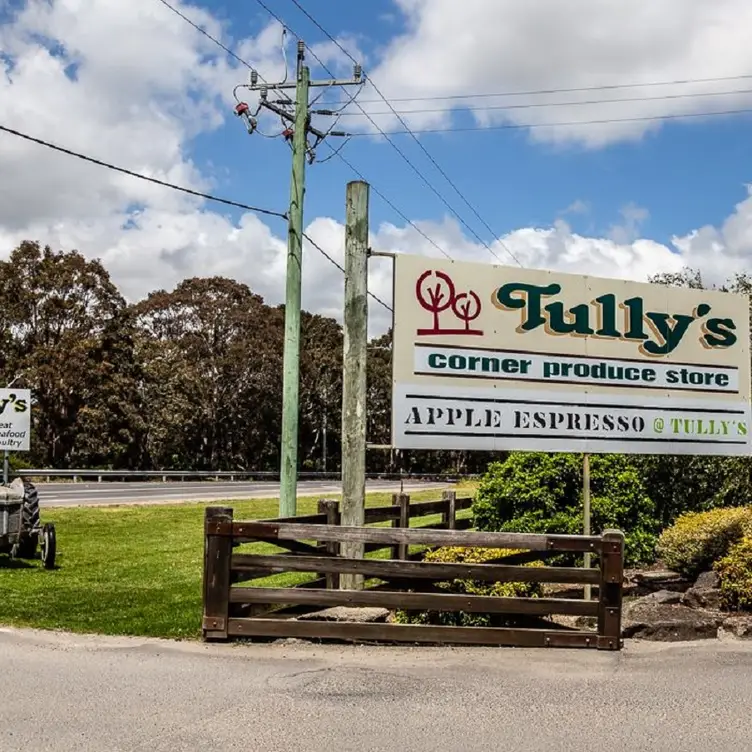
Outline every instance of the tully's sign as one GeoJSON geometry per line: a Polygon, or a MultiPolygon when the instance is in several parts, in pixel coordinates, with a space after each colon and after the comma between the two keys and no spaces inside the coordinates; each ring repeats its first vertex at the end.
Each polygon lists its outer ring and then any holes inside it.
{"type": "Polygon", "coordinates": [[[638,343],[640,352],[652,356],[664,356],[674,351],[693,327],[701,344],[708,348],[727,348],[735,344],[737,340],[735,320],[727,317],[710,317],[712,306],[703,302],[695,306],[691,314],[650,310],[641,296],[634,296],[620,301],[614,293],[603,293],[590,303],[580,303],[567,308],[562,300],[547,301],[561,294],[562,286],[557,283],[541,285],[512,282],[498,287],[493,294],[493,303],[503,311],[521,311],[521,322],[517,328],[518,332],[528,332],[543,327],[548,334],[623,340],[638,343]]]}
{"type": "Polygon", "coordinates": [[[749,300],[746,295],[475,263],[447,261],[400,254],[395,259],[393,374],[393,447],[403,449],[470,449],[738,455],[751,454],[749,300]],[[491,422],[468,418],[482,414],[495,416],[491,422]]]}
{"type": "MultiPolygon", "coordinates": [[[[673,352],[687,335],[696,336],[702,346],[710,349],[732,347],[737,341],[736,324],[733,318],[711,316],[713,306],[704,302],[695,305],[690,313],[652,310],[640,295],[620,299],[616,294],[609,292],[600,295],[588,303],[569,305],[561,299],[562,285],[558,283],[534,284],[515,281],[503,284],[492,291],[491,300],[494,306],[502,312],[520,312],[521,319],[515,331],[522,334],[540,329],[553,336],[569,336],[634,342],[642,354],[649,356],[666,356],[673,352]]],[[[459,290],[449,273],[429,268],[418,275],[415,287],[415,296],[420,306],[431,315],[429,324],[417,328],[417,336],[447,335],[483,336],[483,329],[472,325],[482,312],[481,298],[475,290],[459,290]]]]}

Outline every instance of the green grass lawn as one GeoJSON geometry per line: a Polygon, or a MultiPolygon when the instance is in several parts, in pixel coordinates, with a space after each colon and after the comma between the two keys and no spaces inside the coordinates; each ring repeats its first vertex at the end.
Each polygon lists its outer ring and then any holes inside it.
{"type": "MultiPolygon", "coordinates": [[[[54,522],[57,534],[58,551],[55,571],[45,571],[39,561],[11,560],[0,555],[0,624],[102,634],[150,636],[191,639],[200,637],[204,504],[162,505],[85,508],[51,508],[42,510],[43,522],[54,522]]],[[[236,520],[277,517],[277,499],[243,501],[213,502],[213,506],[231,506],[236,520]]],[[[316,513],[317,502],[314,498],[299,499],[298,514],[316,513]]],[[[379,506],[391,503],[391,494],[369,494],[367,506],[379,506]]],[[[299,581],[300,575],[280,575],[266,581],[281,587],[299,581]]],[[[427,491],[410,495],[413,501],[438,499],[440,491],[427,491]]],[[[457,489],[463,496],[471,494],[472,488],[457,489]]],[[[255,544],[271,551],[279,550],[274,546],[255,544]]],[[[425,518],[419,524],[427,524],[433,520],[425,518]]]]}

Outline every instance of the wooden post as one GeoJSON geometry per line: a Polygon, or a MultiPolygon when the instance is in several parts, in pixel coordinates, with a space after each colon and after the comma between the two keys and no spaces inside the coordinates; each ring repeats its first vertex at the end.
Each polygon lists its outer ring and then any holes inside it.
{"type": "Polygon", "coordinates": [[[605,530],[602,536],[602,550],[600,559],[601,575],[599,586],[598,639],[598,649],[615,650],[620,649],[621,639],[621,622],[623,583],[624,545],[624,536],[620,531],[612,530],[605,530]]]}
{"type": "Polygon", "coordinates": [[[447,529],[451,530],[456,529],[456,491],[444,491],[441,498],[447,502],[447,508],[443,515],[443,522],[447,529]]]}
{"type": "Polygon", "coordinates": [[[213,531],[216,525],[225,523],[233,524],[233,509],[224,507],[206,507],[205,512],[205,526],[204,530],[205,540],[203,588],[203,621],[202,628],[204,640],[228,638],[229,601],[231,578],[232,532],[220,534],[213,531]]]}
{"type": "MultiPolygon", "coordinates": [[[[336,526],[340,524],[339,502],[335,500],[320,499],[318,503],[318,512],[327,516],[326,526],[336,526]]],[[[340,575],[335,573],[325,575],[327,589],[339,589],[340,575]]],[[[325,544],[328,555],[335,556],[339,556],[339,547],[338,543],[332,541],[325,544]]]]}
{"type": "MultiPolygon", "coordinates": [[[[399,519],[393,520],[392,527],[409,528],[410,524],[410,499],[409,495],[401,493],[393,495],[393,504],[399,506],[399,519]]],[[[392,554],[392,559],[406,560],[409,552],[409,546],[406,544],[399,544],[393,547],[392,554]]]]}
{"type": "MultiPolygon", "coordinates": [[[[342,456],[341,460],[343,491],[341,511],[341,525],[363,527],[365,502],[366,424],[366,372],[368,329],[368,239],[369,185],[362,181],[354,181],[347,184],[345,245],[344,326],[342,425],[342,456]]],[[[364,558],[363,543],[343,543],[342,548],[343,556],[350,558],[364,558]]],[[[344,575],[340,578],[343,588],[354,589],[362,586],[363,576],[344,575]]]]}
{"type": "MultiPolygon", "coordinates": [[[[591,531],[590,489],[590,469],[589,454],[585,453],[583,457],[583,535],[589,536],[591,531]]],[[[584,596],[585,600],[591,600],[592,596],[591,588],[590,584],[585,584],[584,589],[584,596]]],[[[591,554],[587,552],[584,555],[584,568],[591,568],[591,554]]]]}

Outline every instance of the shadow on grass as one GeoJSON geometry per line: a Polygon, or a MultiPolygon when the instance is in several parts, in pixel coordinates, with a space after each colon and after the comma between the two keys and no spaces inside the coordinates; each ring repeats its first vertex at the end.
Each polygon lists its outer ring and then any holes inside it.
{"type": "Polygon", "coordinates": [[[18,559],[13,559],[8,555],[0,555],[0,569],[30,569],[35,568],[33,564],[26,560],[18,559]]]}

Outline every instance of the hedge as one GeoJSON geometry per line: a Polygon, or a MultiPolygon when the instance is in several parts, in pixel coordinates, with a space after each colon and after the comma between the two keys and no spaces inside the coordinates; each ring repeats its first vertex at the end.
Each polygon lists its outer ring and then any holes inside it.
{"type": "Polygon", "coordinates": [[[752,507],[719,508],[704,512],[692,512],[681,515],[673,525],[663,531],[659,537],[657,551],[659,558],[671,569],[689,577],[695,577],[702,572],[710,570],[716,561],[726,556],[734,545],[741,541],[746,534],[752,534],[752,507]]]}

